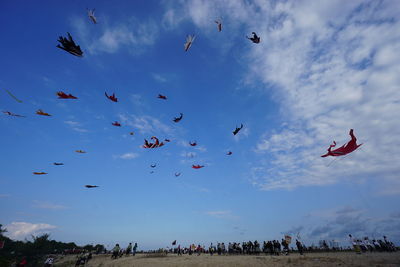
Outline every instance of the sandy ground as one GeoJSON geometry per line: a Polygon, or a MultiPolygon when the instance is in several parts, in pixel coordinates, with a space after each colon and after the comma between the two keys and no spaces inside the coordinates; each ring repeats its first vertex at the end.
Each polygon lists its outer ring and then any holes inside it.
{"type": "MultiPolygon", "coordinates": [[[[312,253],[301,256],[298,254],[292,254],[288,256],[270,256],[262,255],[256,256],[250,255],[240,256],[234,255],[230,256],[206,255],[185,255],[181,256],[171,255],[161,257],[156,255],[149,256],[137,254],[136,256],[126,256],[112,261],[109,255],[96,255],[90,260],[86,266],[91,267],[135,267],[166,266],[170,267],[175,266],[206,267],[212,266],[225,267],[239,267],[275,266],[279,267],[296,266],[324,267],[337,266],[361,266],[400,267],[400,252],[390,253],[368,253],[360,255],[350,252],[339,252],[337,253],[312,253]]],[[[69,255],[56,260],[55,265],[60,267],[75,266],[76,256],[69,255]]]]}

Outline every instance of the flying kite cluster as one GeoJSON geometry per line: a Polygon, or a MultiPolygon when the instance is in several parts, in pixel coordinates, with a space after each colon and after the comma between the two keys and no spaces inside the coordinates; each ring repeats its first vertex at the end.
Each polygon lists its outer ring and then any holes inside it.
{"type": "MultiPolygon", "coordinates": [[[[352,128],[349,133],[351,140],[342,146],[333,150],[331,150],[337,146],[335,140],[329,147],[326,154],[322,155],[321,157],[333,156],[334,157],[347,155],[355,150],[363,144],[357,144],[357,140],[353,132],[352,128]]],[[[67,32],[67,37],[60,36],[57,41],[60,43],[55,46],[77,57],[83,57],[83,52],[78,44],[76,44],[69,32],[67,32]]],[[[152,136],[149,141],[145,138],[142,147],[146,149],[153,149],[163,147],[166,143],[171,142],[170,138],[160,142],[156,136],[152,136]]],[[[195,40],[196,36],[194,35],[187,35],[184,45],[184,51],[188,52],[195,40]]],[[[68,99],[75,100],[79,98],[63,91],[58,91],[56,94],[59,99],[68,99]]],[[[90,20],[94,24],[98,23],[97,19],[95,16],[95,9],[87,9],[87,14],[90,20]]],[[[253,31],[251,37],[246,36],[252,43],[257,44],[261,43],[261,38],[253,31]]],[[[113,102],[117,103],[118,99],[113,92],[111,96],[105,92],[106,98],[113,102]]],[[[216,19],[215,22],[216,23],[218,32],[222,32],[222,19],[216,19]]],[[[39,108],[36,112],[37,115],[46,116],[53,116],[39,108]]],[[[9,111],[3,111],[4,114],[15,117],[26,117],[9,111]]],[[[176,123],[180,122],[183,118],[183,114],[181,111],[179,117],[174,117],[172,121],[176,123]]],[[[9,90],[5,90],[13,99],[19,103],[23,102],[9,91],[9,90]]],[[[240,127],[236,127],[232,132],[235,137],[243,127],[242,123],[240,127]]],[[[190,167],[194,169],[201,169],[206,165],[194,164],[190,167]]],[[[34,171],[33,175],[45,175],[49,173],[42,171],[34,171]]],[[[167,96],[160,94],[158,94],[157,98],[163,100],[167,100],[167,96]]],[[[110,123],[114,126],[121,127],[121,123],[117,121],[110,123]]],[[[189,144],[192,147],[198,146],[196,141],[190,141],[189,144]]],[[[61,162],[55,162],[52,164],[59,167],[65,164],[61,162]]],[[[80,149],[74,151],[83,155],[86,151],[80,149]]],[[[97,185],[88,185],[88,184],[83,187],[90,188],[97,188],[97,185]]],[[[156,168],[157,164],[153,162],[150,166],[152,169],[156,168]]],[[[179,177],[182,172],[174,172],[175,177],[179,177]]],[[[234,152],[228,151],[226,155],[231,156],[234,152]]],[[[128,134],[134,135],[133,130],[128,134]]],[[[193,157],[193,153],[191,153],[191,157],[193,157]]],[[[154,173],[153,170],[149,173],[154,173]]]]}

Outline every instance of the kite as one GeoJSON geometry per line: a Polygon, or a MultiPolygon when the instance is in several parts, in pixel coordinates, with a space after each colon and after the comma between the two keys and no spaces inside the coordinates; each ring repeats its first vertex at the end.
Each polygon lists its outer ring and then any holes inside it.
{"type": "Polygon", "coordinates": [[[192,165],[192,168],[195,169],[199,169],[204,167],[204,165],[192,165]]]}
{"type": "Polygon", "coordinates": [[[222,21],[220,19],[216,19],[218,20],[215,20],[216,25],[217,23],[217,28],[220,33],[222,30],[222,21]]]}
{"type": "Polygon", "coordinates": [[[229,151],[225,154],[227,155],[231,155],[234,154],[230,151],[229,151]]]}
{"type": "Polygon", "coordinates": [[[86,188],[96,188],[100,186],[94,185],[85,185],[86,188]]]}
{"type": "Polygon", "coordinates": [[[81,153],[87,153],[85,151],[81,150],[77,150],[74,152],[81,153]]]}
{"type": "Polygon", "coordinates": [[[157,137],[154,136],[150,138],[155,141],[154,143],[150,143],[145,139],[144,138],[145,142],[143,146],[145,148],[155,148],[163,146],[165,144],[162,142],[160,143],[157,137]]]}
{"type": "Polygon", "coordinates": [[[172,243],[172,245],[176,245],[176,241],[175,239],[172,243]]]}
{"type": "Polygon", "coordinates": [[[196,146],[197,144],[195,140],[192,144],[192,142],[189,142],[190,146],[196,146]]]}
{"type": "Polygon", "coordinates": [[[44,116],[51,116],[51,115],[45,112],[40,109],[36,111],[36,114],[44,116]]]}
{"type": "Polygon", "coordinates": [[[20,103],[22,103],[22,101],[15,97],[9,90],[5,89],[4,89],[13,99],[20,103]]]}
{"type": "Polygon", "coordinates": [[[151,168],[155,168],[156,166],[156,164],[151,164],[150,166],[151,168]]]}
{"type": "Polygon", "coordinates": [[[34,175],[44,175],[49,173],[43,172],[33,172],[34,175]]]}
{"type": "Polygon", "coordinates": [[[164,142],[170,142],[170,139],[164,139],[164,142]]]}
{"type": "Polygon", "coordinates": [[[116,98],[114,92],[113,95],[110,96],[109,97],[105,91],[105,96],[109,99],[114,102],[118,102],[118,99],[116,98]]]}
{"type": "Polygon", "coordinates": [[[180,121],[183,117],[183,113],[180,113],[180,117],[174,117],[173,121],[176,123],[180,121]]]}
{"type": "Polygon", "coordinates": [[[186,38],[186,43],[184,45],[184,50],[187,51],[188,51],[192,44],[195,39],[195,35],[188,35],[186,38]]]}
{"type": "Polygon", "coordinates": [[[246,38],[250,40],[254,43],[260,43],[260,37],[258,36],[257,35],[254,31],[253,33],[252,31],[253,37],[249,38],[247,35],[246,38]]]}
{"type": "Polygon", "coordinates": [[[155,171],[150,171],[150,174],[153,174],[154,172],[155,171]]]}
{"type": "Polygon", "coordinates": [[[118,122],[116,121],[111,124],[114,126],[121,127],[121,124],[118,122]]]}
{"type": "Polygon", "coordinates": [[[59,99],[77,99],[77,97],[73,96],[74,95],[68,94],[68,95],[61,91],[56,93],[57,94],[59,99]]]}
{"type": "Polygon", "coordinates": [[[235,135],[243,128],[243,124],[242,123],[240,128],[236,127],[236,128],[233,132],[234,136],[235,135]]]}
{"type": "Polygon", "coordinates": [[[65,163],[60,163],[54,162],[53,164],[57,166],[65,165],[63,164],[65,163]]]}
{"type": "Polygon", "coordinates": [[[333,140],[333,144],[329,146],[328,150],[327,148],[328,153],[325,154],[320,157],[335,156],[342,156],[350,153],[354,151],[360,146],[363,144],[356,145],[358,144],[356,142],[357,140],[353,133],[353,129],[350,129],[349,135],[351,136],[351,140],[346,144],[332,151],[331,149],[336,146],[336,142],[334,141],[333,140]]]}
{"type": "Polygon", "coordinates": [[[71,36],[70,33],[66,33],[68,34],[68,38],[67,38],[60,36],[58,40],[62,45],[61,47],[58,43],[57,47],[66,51],[73,55],[77,56],[78,57],[82,57],[83,55],[83,53],[80,47],[81,46],[76,45],[71,36]]]}
{"type": "Polygon", "coordinates": [[[128,133],[132,136],[134,135],[134,132],[132,132],[128,133]]]}
{"type": "Polygon", "coordinates": [[[87,9],[88,16],[90,19],[95,24],[97,24],[97,20],[94,14],[95,10],[96,9],[89,10],[91,9],[87,9]]]}
{"type": "Polygon", "coordinates": [[[175,173],[175,177],[179,177],[181,174],[182,173],[175,173]]]}
{"type": "Polygon", "coordinates": [[[7,111],[3,111],[3,113],[9,115],[9,116],[22,117],[26,117],[21,115],[20,115],[7,111]]]}
{"type": "Polygon", "coordinates": [[[163,95],[159,94],[157,98],[165,100],[167,100],[167,97],[163,95]]]}

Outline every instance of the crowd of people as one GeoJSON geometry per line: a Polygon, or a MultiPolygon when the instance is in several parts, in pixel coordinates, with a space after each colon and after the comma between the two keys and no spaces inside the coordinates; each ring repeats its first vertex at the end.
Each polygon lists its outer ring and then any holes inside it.
{"type": "Polygon", "coordinates": [[[370,240],[367,236],[361,239],[355,238],[350,234],[349,235],[350,241],[356,253],[360,254],[363,252],[371,251],[369,252],[377,251],[381,251],[392,252],[396,251],[396,247],[393,242],[389,241],[386,236],[383,236],[383,240],[379,239],[379,240],[374,239],[370,240]]]}

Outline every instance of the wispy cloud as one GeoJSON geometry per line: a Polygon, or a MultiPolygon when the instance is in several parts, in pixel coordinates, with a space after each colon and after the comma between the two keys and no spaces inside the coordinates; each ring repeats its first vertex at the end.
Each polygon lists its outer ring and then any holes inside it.
{"type": "Polygon", "coordinates": [[[115,155],[112,157],[116,158],[123,159],[127,160],[132,159],[139,157],[139,154],[138,153],[128,152],[129,153],[125,153],[120,155],[115,155]]]}
{"type": "Polygon", "coordinates": [[[37,223],[37,224],[26,222],[13,222],[3,227],[7,229],[6,235],[13,239],[16,239],[21,240],[32,235],[38,235],[44,232],[47,232],[47,230],[55,229],[57,227],[56,226],[44,223],[37,223]]]}
{"type": "Polygon", "coordinates": [[[164,83],[168,80],[165,78],[165,77],[161,75],[156,73],[152,73],[152,75],[153,79],[159,82],[164,83]]]}
{"type": "Polygon", "coordinates": [[[140,133],[153,135],[158,134],[170,135],[174,132],[173,128],[163,123],[158,119],[154,117],[147,115],[139,116],[127,114],[120,114],[118,115],[121,121],[127,125],[139,130],[140,133]]]}
{"type": "Polygon", "coordinates": [[[78,17],[71,18],[71,23],[82,44],[83,49],[87,51],[91,54],[108,53],[115,53],[123,49],[125,49],[132,54],[139,54],[145,51],[145,47],[153,45],[158,35],[158,29],[157,25],[154,21],[150,20],[142,22],[134,17],[129,18],[123,22],[117,19],[110,22],[105,16],[101,24],[97,24],[100,31],[92,31],[88,28],[90,26],[84,18],[78,17]]]}
{"type": "Polygon", "coordinates": [[[35,200],[34,201],[33,207],[42,209],[57,210],[62,210],[67,208],[66,206],[55,204],[48,202],[46,202],[35,200]]]}
{"type": "Polygon", "coordinates": [[[76,121],[66,120],[68,121],[64,121],[64,123],[68,125],[72,130],[82,133],[84,133],[88,132],[88,130],[81,127],[81,123],[80,123],[76,121]]]}

